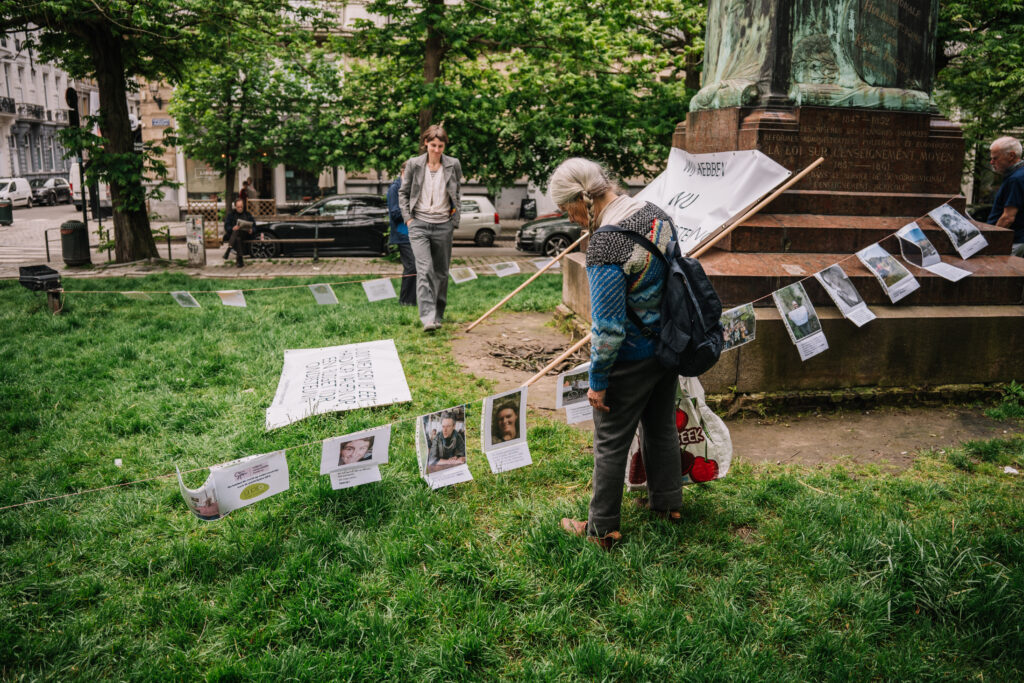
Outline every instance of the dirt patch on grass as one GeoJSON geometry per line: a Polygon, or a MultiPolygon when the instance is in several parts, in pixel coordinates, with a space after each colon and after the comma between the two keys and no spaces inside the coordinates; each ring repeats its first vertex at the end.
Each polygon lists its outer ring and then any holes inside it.
{"type": "MultiPolygon", "coordinates": [[[[982,408],[959,406],[931,406],[825,411],[760,419],[747,417],[726,420],[732,435],[735,459],[755,463],[814,465],[841,464],[848,466],[876,465],[889,470],[901,470],[909,467],[918,451],[947,448],[969,440],[1003,438],[1024,432],[1018,422],[994,420],[985,416],[982,408]]],[[[453,342],[453,353],[466,372],[498,381],[497,393],[515,388],[535,374],[536,363],[552,359],[572,343],[569,335],[555,328],[550,313],[498,313],[470,332],[457,334],[453,342]]],[[[564,422],[564,412],[555,410],[555,374],[540,380],[531,387],[528,402],[530,409],[564,422]]],[[[592,430],[592,421],[576,425],[579,429],[592,430]]]]}

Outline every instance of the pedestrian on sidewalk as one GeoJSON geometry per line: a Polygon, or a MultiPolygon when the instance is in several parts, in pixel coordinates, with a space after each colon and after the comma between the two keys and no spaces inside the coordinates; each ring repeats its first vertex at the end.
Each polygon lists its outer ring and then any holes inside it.
{"type": "Polygon", "coordinates": [[[408,227],[410,241],[415,260],[417,299],[420,320],[427,333],[441,328],[445,311],[453,234],[460,221],[461,187],[462,169],[458,159],[442,154],[449,138],[441,125],[432,125],[421,134],[421,155],[407,160],[399,191],[399,203],[403,219],[408,227]]]}
{"type": "Polygon", "coordinates": [[[408,226],[403,218],[399,201],[399,192],[402,182],[402,175],[406,169],[404,163],[398,176],[389,187],[387,194],[387,204],[389,215],[390,228],[389,233],[389,244],[396,245],[398,249],[403,269],[399,299],[400,305],[411,306],[416,305],[416,268],[415,259],[409,238],[408,226]]]}
{"type": "Polygon", "coordinates": [[[225,233],[223,239],[229,245],[224,255],[224,259],[228,259],[232,249],[236,255],[236,266],[240,268],[244,266],[242,251],[242,242],[249,239],[255,222],[252,216],[244,207],[244,200],[240,198],[235,201],[233,209],[226,214],[224,227],[225,233]]]}
{"type": "MultiPolygon", "coordinates": [[[[660,303],[667,276],[666,264],[623,234],[593,231],[585,258],[590,291],[592,333],[588,396],[595,422],[593,488],[587,520],[562,519],[562,527],[571,534],[584,537],[607,550],[621,539],[620,526],[622,495],[628,451],[639,422],[643,424],[644,460],[648,476],[648,498],[639,502],[653,514],[671,522],[680,522],[682,468],[675,419],[676,373],[663,367],[655,356],[657,334],[660,330],[660,303]],[[642,324],[656,333],[648,338],[627,316],[627,306],[636,312],[642,324]]],[[[575,157],[560,164],[549,180],[550,196],[571,221],[590,231],[608,224],[640,234],[665,253],[674,232],[671,220],[658,206],[620,194],[604,169],[594,161],[575,157]]]]}
{"type": "Polygon", "coordinates": [[[238,199],[242,200],[243,204],[243,210],[248,211],[248,200],[251,196],[255,196],[252,192],[250,179],[246,179],[243,183],[238,195],[238,199]]]}

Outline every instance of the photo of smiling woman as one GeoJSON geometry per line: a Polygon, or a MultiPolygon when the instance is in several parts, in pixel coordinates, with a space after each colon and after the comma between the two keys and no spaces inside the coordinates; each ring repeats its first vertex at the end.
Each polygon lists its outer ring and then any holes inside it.
{"type": "Polygon", "coordinates": [[[340,466],[353,464],[359,462],[372,460],[373,454],[373,446],[374,436],[370,436],[345,442],[340,445],[338,464],[340,466]]]}

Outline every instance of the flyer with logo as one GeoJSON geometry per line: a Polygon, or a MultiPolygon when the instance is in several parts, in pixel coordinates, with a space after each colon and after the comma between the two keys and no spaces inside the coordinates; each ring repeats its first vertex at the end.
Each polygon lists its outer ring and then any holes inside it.
{"type": "Polygon", "coordinates": [[[241,459],[213,466],[210,469],[221,513],[225,514],[268,498],[289,488],[289,477],[285,450],[280,450],[269,453],[249,456],[241,459]]]}

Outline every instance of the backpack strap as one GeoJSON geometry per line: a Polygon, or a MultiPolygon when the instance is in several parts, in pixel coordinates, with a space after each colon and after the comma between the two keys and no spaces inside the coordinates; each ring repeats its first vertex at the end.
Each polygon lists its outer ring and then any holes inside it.
{"type": "MultiPolygon", "coordinates": [[[[643,235],[633,231],[621,228],[617,225],[605,225],[598,228],[594,233],[617,233],[622,235],[660,258],[668,269],[668,259],[654,243],[643,235]]],[[[659,336],[649,327],[643,323],[640,317],[632,307],[626,304],[626,312],[629,319],[647,339],[655,339],[659,336]]]]}

